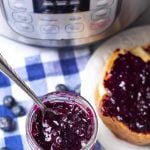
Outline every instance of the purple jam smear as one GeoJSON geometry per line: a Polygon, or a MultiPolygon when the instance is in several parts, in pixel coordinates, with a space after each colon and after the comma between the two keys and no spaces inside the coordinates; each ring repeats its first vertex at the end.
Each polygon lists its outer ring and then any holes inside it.
{"type": "Polygon", "coordinates": [[[144,49],[144,50],[150,54],[150,46],[148,46],[148,47],[144,49]]]}
{"type": "Polygon", "coordinates": [[[119,54],[121,55],[120,56],[114,63],[114,65],[110,73],[106,74],[106,79],[108,79],[104,81],[104,85],[107,90],[108,94],[104,96],[103,107],[102,112],[105,116],[109,116],[117,118],[120,121],[127,125],[130,130],[140,133],[150,133],[150,61],[146,62],[144,62],[140,57],[134,56],[132,53],[128,52],[124,55],[119,54]]]}
{"type": "Polygon", "coordinates": [[[42,114],[40,110],[38,109],[36,110],[34,118],[32,124],[32,129],[31,133],[36,142],[40,145],[39,146],[45,150],[79,150],[87,144],[90,139],[92,135],[94,130],[93,119],[93,115],[90,109],[81,107],[80,105],[76,103],[56,102],[47,102],[45,103],[48,108],[53,108],[53,110],[57,110],[60,114],[46,113],[45,114],[43,121],[42,120],[42,114]]]}

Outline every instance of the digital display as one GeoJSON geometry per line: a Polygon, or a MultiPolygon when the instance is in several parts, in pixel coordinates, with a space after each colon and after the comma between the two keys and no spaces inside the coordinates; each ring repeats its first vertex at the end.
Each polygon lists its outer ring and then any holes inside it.
{"type": "Polygon", "coordinates": [[[90,7],[90,0],[33,0],[34,12],[37,13],[53,14],[68,13],[77,12],[81,12],[88,11],[90,7]]]}

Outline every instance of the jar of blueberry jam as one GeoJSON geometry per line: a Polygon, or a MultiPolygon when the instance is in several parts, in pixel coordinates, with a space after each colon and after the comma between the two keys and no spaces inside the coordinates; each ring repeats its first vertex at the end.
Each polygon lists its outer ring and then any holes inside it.
{"type": "Polygon", "coordinates": [[[27,134],[27,140],[32,150],[92,150],[94,147],[96,140],[97,132],[98,128],[98,124],[96,115],[91,105],[82,97],[74,93],[68,92],[54,92],[46,95],[42,97],[42,100],[45,105],[55,111],[56,109],[57,114],[49,112],[51,113],[49,114],[45,113],[44,116],[40,109],[35,105],[32,107],[28,115],[27,120],[27,126],[26,130],[27,134]]]}

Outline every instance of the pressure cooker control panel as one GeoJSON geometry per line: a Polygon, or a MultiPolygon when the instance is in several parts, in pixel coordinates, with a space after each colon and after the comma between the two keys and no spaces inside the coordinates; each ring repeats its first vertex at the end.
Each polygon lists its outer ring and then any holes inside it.
{"type": "Polygon", "coordinates": [[[118,0],[3,0],[4,9],[9,26],[17,33],[30,38],[39,39],[57,39],[55,40],[63,39],[78,38],[82,38],[96,35],[104,31],[109,28],[115,19],[118,4],[118,0]]]}

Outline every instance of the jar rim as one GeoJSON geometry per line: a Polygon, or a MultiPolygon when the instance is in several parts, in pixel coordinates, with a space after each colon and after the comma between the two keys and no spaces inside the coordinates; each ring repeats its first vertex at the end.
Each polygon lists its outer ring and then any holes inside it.
{"type": "MultiPolygon", "coordinates": [[[[79,104],[82,106],[86,105],[86,107],[90,108],[91,111],[93,116],[93,126],[94,126],[92,135],[90,139],[87,144],[83,147],[82,148],[81,150],[87,150],[87,148],[91,148],[92,147],[94,142],[96,142],[97,135],[98,129],[98,121],[96,113],[94,109],[90,103],[84,98],[80,95],[73,92],[63,91],[64,92],[51,92],[39,98],[44,102],[49,101],[56,102],[56,98],[58,102],[62,101],[73,102],[73,101],[79,104]],[[82,104],[84,101],[84,105],[82,104]],[[69,101],[67,99],[68,97],[69,101]]],[[[34,149],[38,147],[39,150],[44,149],[40,147],[39,146],[38,144],[31,134],[31,126],[30,124],[32,120],[32,118],[35,113],[35,111],[39,108],[35,103],[31,108],[27,116],[26,123],[26,137],[28,142],[31,147],[32,147],[33,145],[34,149]]]]}

